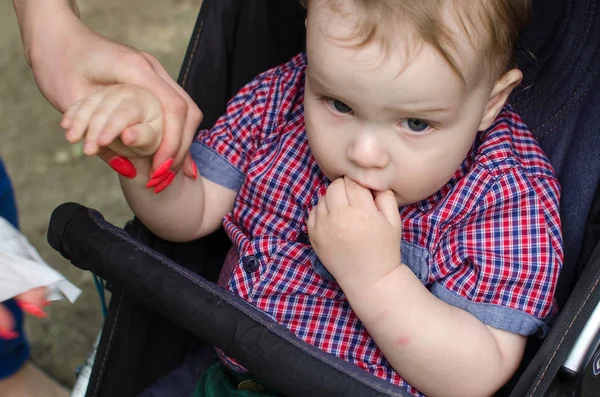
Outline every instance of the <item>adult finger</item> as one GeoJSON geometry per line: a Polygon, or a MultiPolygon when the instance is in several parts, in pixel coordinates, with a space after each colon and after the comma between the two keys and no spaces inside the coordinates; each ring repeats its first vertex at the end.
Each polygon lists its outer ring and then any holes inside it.
{"type": "Polygon", "coordinates": [[[376,192],[374,200],[377,208],[386,218],[390,224],[396,226],[401,224],[401,221],[398,208],[398,204],[394,193],[390,190],[380,192],[376,192]]]}
{"type": "Polygon", "coordinates": [[[185,176],[186,175],[191,177],[196,180],[198,176],[198,172],[196,164],[192,157],[191,153],[189,152],[188,152],[185,158],[184,163],[184,167],[183,171],[185,176]]]}
{"type": "MultiPolygon", "coordinates": [[[[180,163],[186,158],[189,151],[189,147],[203,116],[202,113],[195,103],[183,88],[172,79],[156,58],[151,55],[146,53],[142,53],[153,67],[157,74],[165,80],[185,101],[187,105],[187,111],[183,125],[183,130],[175,130],[171,131],[166,121],[167,113],[165,113],[165,126],[164,130],[166,139],[163,139],[163,146],[167,146],[172,133],[179,135],[180,144],[176,155],[175,156],[174,167],[177,168],[180,163]]],[[[194,171],[186,167],[183,172],[192,177],[189,173],[194,171]]],[[[162,145],[157,153],[158,155],[162,149],[162,145]]]]}
{"type": "Polygon", "coordinates": [[[377,209],[373,199],[373,195],[370,190],[359,185],[354,181],[347,177],[344,177],[345,188],[350,205],[364,208],[375,211],[377,209]]]}
{"type": "Polygon", "coordinates": [[[48,291],[46,287],[37,287],[39,288],[34,288],[18,295],[15,298],[16,300],[31,303],[37,306],[42,307],[47,305],[47,295],[48,291]]]}
{"type": "Polygon", "coordinates": [[[39,287],[25,292],[15,297],[16,302],[19,307],[25,312],[39,318],[43,318],[48,316],[43,309],[48,303],[46,299],[47,295],[47,288],[43,287],[39,287]]]}
{"type": "Polygon", "coordinates": [[[121,175],[128,178],[133,178],[137,175],[137,171],[133,164],[126,157],[120,156],[109,148],[104,147],[99,150],[97,155],[100,159],[106,163],[117,172],[121,175]]]}
{"type": "Polygon", "coordinates": [[[188,104],[178,91],[163,78],[158,73],[150,61],[144,56],[139,53],[136,53],[131,55],[128,65],[133,66],[128,68],[121,68],[118,73],[117,80],[140,86],[146,88],[156,96],[160,103],[164,116],[164,135],[163,142],[153,159],[153,168],[156,169],[167,160],[175,158],[181,146],[183,131],[188,111],[188,104]]]}
{"type": "Polygon", "coordinates": [[[15,335],[14,329],[15,325],[15,321],[12,314],[4,304],[0,302],[0,339],[13,339],[19,335],[15,335]]]}

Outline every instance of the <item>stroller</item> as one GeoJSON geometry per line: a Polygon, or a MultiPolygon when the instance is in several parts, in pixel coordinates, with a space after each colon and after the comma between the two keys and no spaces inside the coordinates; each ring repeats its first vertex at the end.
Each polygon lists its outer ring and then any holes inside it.
{"type": "MultiPolygon", "coordinates": [[[[261,311],[214,284],[230,243],[222,230],[192,243],[169,243],[154,236],[135,218],[123,230],[106,222],[98,212],[70,202],[55,209],[48,232],[49,243],[76,266],[93,272],[109,282],[112,296],[87,391],[86,397],[175,397],[192,395],[195,381],[214,358],[214,345],[236,359],[265,385],[287,397],[316,396],[408,396],[406,391],[301,341],[261,311]]],[[[600,309],[596,309],[600,298],[600,131],[600,8],[595,0],[534,0],[533,20],[523,36],[518,62],[526,78],[510,99],[548,155],[562,184],[561,212],[566,256],[556,295],[561,312],[544,341],[531,336],[521,368],[497,396],[600,396],[600,309]]],[[[227,100],[257,74],[292,57],[304,47],[304,11],[296,0],[204,0],[197,20],[178,81],[204,111],[203,128],[210,127],[224,111],[227,100]]]]}

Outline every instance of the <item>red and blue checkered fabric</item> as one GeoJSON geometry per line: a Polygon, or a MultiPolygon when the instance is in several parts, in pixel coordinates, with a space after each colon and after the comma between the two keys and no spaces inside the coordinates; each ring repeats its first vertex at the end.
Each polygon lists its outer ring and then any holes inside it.
{"type": "MultiPolygon", "coordinates": [[[[395,384],[402,385],[416,395],[421,395],[394,371],[354,313],[337,284],[316,271],[313,251],[306,237],[306,218],[311,209],[325,193],[329,183],[312,157],[304,129],[303,100],[306,55],[300,54],[286,64],[263,73],[245,87],[230,101],[226,112],[212,129],[199,132],[193,146],[194,157],[206,160],[198,162],[200,173],[205,177],[239,192],[232,211],[224,218],[224,227],[233,243],[221,275],[220,284],[267,313],[302,339],[395,384]]],[[[490,326],[525,335],[545,331],[545,321],[555,313],[553,297],[563,258],[559,213],[559,186],[547,159],[517,114],[507,105],[489,130],[479,133],[468,156],[447,185],[427,200],[399,209],[403,224],[402,251],[417,247],[416,263],[407,263],[434,295],[469,312],[490,326]]],[[[237,369],[234,359],[226,360],[237,369]]]]}

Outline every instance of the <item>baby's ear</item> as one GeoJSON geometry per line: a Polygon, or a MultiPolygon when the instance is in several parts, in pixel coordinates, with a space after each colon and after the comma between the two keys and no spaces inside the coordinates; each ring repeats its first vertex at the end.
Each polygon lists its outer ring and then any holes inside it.
{"type": "Polygon", "coordinates": [[[520,83],[523,77],[522,72],[518,69],[515,68],[508,71],[497,81],[492,90],[479,128],[480,132],[490,127],[495,120],[508,98],[513,89],[520,83]]]}

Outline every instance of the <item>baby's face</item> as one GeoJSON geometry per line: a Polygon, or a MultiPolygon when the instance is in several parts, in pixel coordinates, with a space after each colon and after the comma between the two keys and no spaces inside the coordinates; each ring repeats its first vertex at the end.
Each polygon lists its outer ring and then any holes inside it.
{"type": "Polygon", "coordinates": [[[414,203],[430,196],[446,184],[461,164],[473,143],[489,98],[491,87],[485,83],[477,66],[478,61],[475,53],[464,53],[460,63],[467,65],[464,82],[433,47],[415,40],[412,30],[405,27],[398,31],[397,39],[386,54],[375,41],[360,49],[351,46],[351,42],[335,39],[349,37],[352,21],[322,7],[310,6],[307,22],[307,47],[308,65],[305,90],[305,124],[312,153],[326,176],[332,180],[345,176],[374,191],[393,190],[399,205],[414,203]]]}

